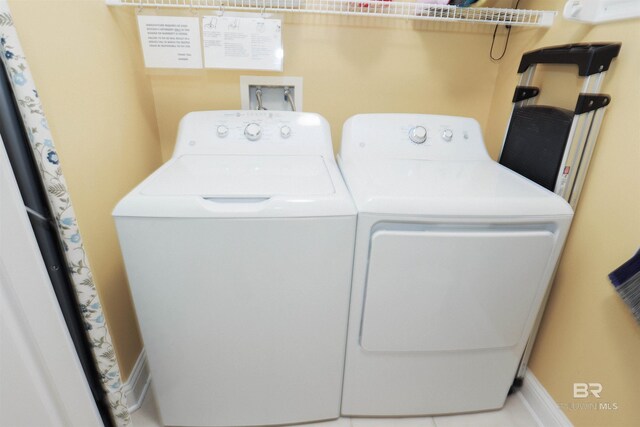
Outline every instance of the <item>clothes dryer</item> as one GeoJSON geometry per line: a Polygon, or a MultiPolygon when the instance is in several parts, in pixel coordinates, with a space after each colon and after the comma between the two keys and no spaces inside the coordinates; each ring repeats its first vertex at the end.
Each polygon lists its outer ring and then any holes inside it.
{"type": "Polygon", "coordinates": [[[342,414],[357,416],[399,416],[454,413],[502,408],[551,280],[572,219],[572,209],[562,198],[489,159],[478,123],[473,119],[444,116],[407,114],[373,114],[354,116],[345,123],[338,162],[358,210],[358,216],[342,408],[342,414]]]}

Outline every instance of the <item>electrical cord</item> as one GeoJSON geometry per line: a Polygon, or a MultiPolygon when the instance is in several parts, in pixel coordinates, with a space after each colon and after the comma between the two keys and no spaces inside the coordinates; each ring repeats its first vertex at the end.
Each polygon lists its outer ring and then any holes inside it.
{"type": "MultiPolygon", "coordinates": [[[[494,57],[493,53],[495,42],[497,32],[499,25],[496,25],[493,33],[491,45],[489,55],[491,60],[498,61],[502,59],[505,56],[511,32],[512,26],[510,25],[506,25],[507,31],[507,35],[503,51],[498,57],[494,57]]],[[[521,0],[517,0],[513,9],[517,9],[521,0]]]]}

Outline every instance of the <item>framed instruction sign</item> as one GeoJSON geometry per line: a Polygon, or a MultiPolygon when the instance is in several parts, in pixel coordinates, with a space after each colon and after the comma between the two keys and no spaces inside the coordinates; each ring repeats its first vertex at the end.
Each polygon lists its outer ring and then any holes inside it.
{"type": "Polygon", "coordinates": [[[202,68],[201,42],[199,17],[164,16],[148,15],[138,15],[138,23],[145,65],[148,68],[202,68]]]}
{"type": "Polygon", "coordinates": [[[204,58],[204,67],[212,68],[282,71],[283,67],[282,25],[281,19],[269,18],[254,14],[244,14],[237,13],[202,17],[202,34],[204,58]]]}

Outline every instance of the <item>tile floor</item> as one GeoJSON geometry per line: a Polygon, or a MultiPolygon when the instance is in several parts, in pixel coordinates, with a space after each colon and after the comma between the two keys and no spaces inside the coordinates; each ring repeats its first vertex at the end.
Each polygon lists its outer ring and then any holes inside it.
{"type": "MultiPolygon", "coordinates": [[[[376,419],[370,418],[342,418],[332,421],[299,425],[311,427],[544,427],[533,413],[520,393],[516,393],[508,398],[505,407],[498,411],[458,415],[415,418],[380,418],[376,419]]],[[[132,413],[133,427],[162,427],[151,387],[141,408],[132,413]]]]}

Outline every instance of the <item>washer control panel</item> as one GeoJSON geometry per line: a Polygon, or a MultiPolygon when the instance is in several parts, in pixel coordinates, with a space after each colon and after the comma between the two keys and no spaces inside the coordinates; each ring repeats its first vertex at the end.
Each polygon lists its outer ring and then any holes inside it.
{"type": "Polygon", "coordinates": [[[331,139],[328,123],[321,116],[311,113],[300,113],[284,111],[269,111],[242,110],[238,111],[207,111],[188,113],[180,123],[174,157],[187,154],[198,154],[263,153],[268,154],[318,152],[333,155],[331,139]]]}
{"type": "Polygon", "coordinates": [[[343,131],[343,138],[340,155],[343,159],[375,157],[438,160],[466,160],[481,159],[486,161],[489,157],[483,142],[480,128],[475,119],[452,116],[409,114],[364,114],[352,117],[345,124],[343,131]]]}
{"type": "Polygon", "coordinates": [[[242,136],[248,141],[257,141],[263,138],[271,140],[284,139],[290,138],[294,133],[293,129],[297,124],[289,118],[283,116],[280,112],[262,113],[258,115],[254,115],[249,112],[236,113],[219,118],[216,124],[216,136],[219,138],[225,138],[231,134],[232,137],[242,136]],[[240,134],[237,132],[241,130],[240,134]]]}

